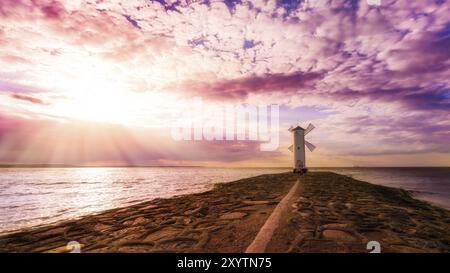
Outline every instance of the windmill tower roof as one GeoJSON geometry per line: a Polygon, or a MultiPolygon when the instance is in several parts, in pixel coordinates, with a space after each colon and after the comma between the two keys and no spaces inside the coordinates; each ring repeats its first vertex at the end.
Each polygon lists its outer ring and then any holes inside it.
{"type": "Polygon", "coordinates": [[[293,131],[301,130],[305,131],[305,129],[299,126],[297,126],[293,128],[290,130],[293,131]]]}

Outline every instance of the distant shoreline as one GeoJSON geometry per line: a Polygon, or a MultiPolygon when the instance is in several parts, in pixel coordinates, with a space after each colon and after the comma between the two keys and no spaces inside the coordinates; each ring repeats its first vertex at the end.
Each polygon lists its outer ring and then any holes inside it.
{"type": "Polygon", "coordinates": [[[290,169],[290,167],[238,167],[216,166],[211,166],[189,165],[130,165],[117,165],[107,166],[109,165],[101,166],[95,166],[77,165],[55,164],[0,164],[0,168],[215,168],[234,169],[238,169],[242,168],[249,169],[290,169]]]}
{"type": "Polygon", "coordinates": [[[0,168],[143,168],[164,167],[179,167],[194,168],[192,167],[199,168],[203,168],[203,166],[143,166],[135,165],[113,166],[92,166],[76,165],[54,164],[17,164],[19,165],[0,164],[0,168]]]}

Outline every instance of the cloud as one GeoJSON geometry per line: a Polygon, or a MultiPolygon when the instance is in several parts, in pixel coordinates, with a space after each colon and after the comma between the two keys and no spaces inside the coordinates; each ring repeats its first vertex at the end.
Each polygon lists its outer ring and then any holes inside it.
{"type": "MultiPolygon", "coordinates": [[[[17,94],[15,99],[30,102],[28,112],[38,111],[32,105],[39,105],[39,101],[33,93],[46,93],[41,98],[47,98],[50,92],[66,97],[77,92],[93,92],[113,86],[117,89],[141,94],[139,98],[143,101],[146,93],[169,94],[176,96],[199,96],[216,101],[234,101],[238,103],[277,103],[292,109],[321,108],[324,116],[316,121],[319,148],[332,154],[384,154],[420,152],[449,152],[444,143],[448,136],[450,73],[449,31],[450,26],[448,1],[432,1],[382,0],[380,6],[369,6],[366,1],[166,1],[162,0],[98,1],[5,0],[0,2],[0,93],[17,94]]],[[[230,146],[219,153],[216,143],[209,143],[196,150],[210,151],[225,161],[257,155],[251,152],[251,146],[230,146]],[[234,154],[235,148],[246,152],[234,154]]],[[[9,100],[0,104],[5,110],[18,111],[16,105],[9,100]]],[[[303,113],[299,110],[288,117],[289,121],[303,113]]],[[[208,153],[199,153],[198,158],[209,159],[208,153]]],[[[178,158],[175,152],[165,159],[178,158]]]]}
{"type": "Polygon", "coordinates": [[[284,74],[269,74],[261,76],[252,76],[235,79],[225,80],[215,80],[209,82],[198,80],[188,80],[178,85],[169,85],[167,89],[180,89],[189,93],[202,96],[212,99],[244,99],[251,93],[259,93],[282,92],[287,95],[297,92],[301,89],[313,86],[315,82],[319,81],[324,76],[320,73],[312,73],[294,72],[296,73],[284,74]]]}
{"type": "Polygon", "coordinates": [[[134,26],[136,28],[141,29],[141,28],[136,20],[135,20],[128,15],[123,15],[130,24],[134,26]]]}
{"type": "Polygon", "coordinates": [[[37,93],[45,91],[39,88],[12,82],[0,80],[0,92],[17,93],[37,93]]]}
{"type": "Polygon", "coordinates": [[[61,19],[66,12],[66,11],[62,5],[59,2],[55,1],[51,1],[51,2],[43,4],[40,8],[42,12],[46,17],[46,18],[53,19],[61,19]]]}
{"type": "Polygon", "coordinates": [[[12,94],[11,97],[15,99],[29,102],[34,104],[43,105],[48,105],[48,103],[38,98],[33,97],[25,95],[16,94],[12,94]]]}
{"type": "Polygon", "coordinates": [[[380,101],[386,103],[396,103],[407,110],[417,110],[424,111],[422,110],[435,111],[444,111],[448,112],[450,108],[450,101],[448,97],[448,88],[443,88],[425,89],[419,86],[402,89],[401,88],[389,89],[373,89],[365,90],[364,92],[347,89],[341,90],[335,92],[322,94],[323,97],[328,97],[333,99],[345,101],[358,100],[366,100],[370,102],[380,101]]]}

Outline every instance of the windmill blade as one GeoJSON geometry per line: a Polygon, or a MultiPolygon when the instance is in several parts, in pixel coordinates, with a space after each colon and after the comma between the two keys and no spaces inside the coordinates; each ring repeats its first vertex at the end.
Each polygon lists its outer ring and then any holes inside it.
{"type": "Polygon", "coordinates": [[[314,129],[316,127],[314,125],[310,123],[306,129],[304,133],[304,135],[306,135],[314,129]]]}
{"type": "Polygon", "coordinates": [[[312,153],[316,147],[316,146],[311,143],[307,141],[305,141],[305,145],[312,153]]]}
{"type": "Polygon", "coordinates": [[[295,128],[291,125],[289,129],[287,130],[290,132],[292,132],[292,129],[295,128]]]}
{"type": "Polygon", "coordinates": [[[293,145],[292,145],[287,148],[292,152],[293,152],[293,145]]]}

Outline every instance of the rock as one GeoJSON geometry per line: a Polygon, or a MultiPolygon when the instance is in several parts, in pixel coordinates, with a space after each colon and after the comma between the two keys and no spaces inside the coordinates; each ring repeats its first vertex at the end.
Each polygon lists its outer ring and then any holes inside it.
{"type": "Polygon", "coordinates": [[[185,218],[184,217],[183,222],[185,225],[190,225],[188,224],[192,223],[192,219],[190,218],[185,218]]]}
{"type": "Polygon", "coordinates": [[[146,237],[143,241],[147,242],[152,241],[157,241],[163,239],[172,238],[176,236],[178,236],[181,231],[180,229],[168,226],[162,229],[157,230],[154,232],[152,232],[148,235],[146,237]]]}
{"type": "Polygon", "coordinates": [[[189,216],[193,214],[196,210],[197,209],[192,209],[190,210],[184,211],[184,213],[183,214],[187,216],[189,216]]]}
{"type": "Polygon", "coordinates": [[[52,228],[48,230],[42,232],[42,236],[57,236],[61,234],[63,234],[66,229],[65,227],[60,227],[62,228],[52,228]]]}
{"type": "Polygon", "coordinates": [[[323,212],[328,210],[328,208],[323,206],[316,206],[312,207],[315,208],[313,209],[319,212],[323,212]]]}
{"type": "Polygon", "coordinates": [[[199,210],[195,212],[194,215],[197,216],[204,216],[208,214],[208,209],[209,211],[208,207],[202,207],[198,209],[199,210]]]}
{"type": "Polygon", "coordinates": [[[147,206],[142,208],[142,210],[153,209],[159,207],[155,205],[149,205],[147,206]]]}
{"type": "Polygon", "coordinates": [[[197,209],[189,210],[184,212],[184,215],[190,215],[198,217],[202,217],[207,215],[208,211],[208,207],[202,206],[204,207],[195,208],[197,209]]]}
{"type": "Polygon", "coordinates": [[[103,224],[99,224],[101,223],[97,224],[94,226],[94,230],[100,232],[104,232],[110,230],[111,226],[103,224]]]}
{"type": "Polygon", "coordinates": [[[139,217],[134,220],[132,225],[134,226],[139,225],[140,225],[144,224],[148,222],[146,218],[142,217],[139,217]]]}
{"type": "Polygon", "coordinates": [[[160,226],[167,225],[171,225],[176,223],[176,220],[174,219],[169,219],[167,220],[166,220],[160,223],[160,226]]]}
{"type": "Polygon", "coordinates": [[[321,227],[323,230],[328,229],[338,230],[343,229],[349,228],[350,226],[349,224],[341,223],[333,223],[329,224],[326,224],[321,226],[321,227]]]}
{"type": "Polygon", "coordinates": [[[339,230],[327,229],[322,232],[322,236],[326,239],[329,239],[337,241],[348,242],[354,242],[358,241],[358,239],[352,235],[344,231],[339,230]]]}
{"type": "Polygon", "coordinates": [[[425,252],[423,249],[416,247],[404,245],[392,245],[388,248],[390,252],[405,253],[421,253],[425,252]]]}
{"type": "Polygon", "coordinates": [[[417,229],[411,228],[409,229],[407,229],[406,232],[407,234],[412,235],[416,234],[417,233],[417,229]]]}
{"type": "Polygon", "coordinates": [[[220,216],[220,219],[226,220],[230,220],[241,219],[248,215],[246,214],[248,213],[238,212],[230,212],[232,213],[227,213],[220,216]]]}
{"type": "Polygon", "coordinates": [[[119,238],[124,236],[134,228],[123,228],[121,229],[120,229],[111,233],[110,235],[113,237],[119,238]]]}
{"type": "Polygon", "coordinates": [[[309,209],[299,209],[298,212],[300,215],[300,216],[305,218],[309,217],[312,213],[313,212],[309,209]]]}
{"type": "Polygon", "coordinates": [[[242,201],[242,203],[250,205],[261,205],[268,204],[272,201],[258,200],[244,200],[246,201],[242,201]]]}
{"type": "Polygon", "coordinates": [[[145,217],[140,216],[135,219],[133,219],[123,222],[123,224],[131,227],[135,226],[142,225],[146,224],[148,221],[145,217]]]}

